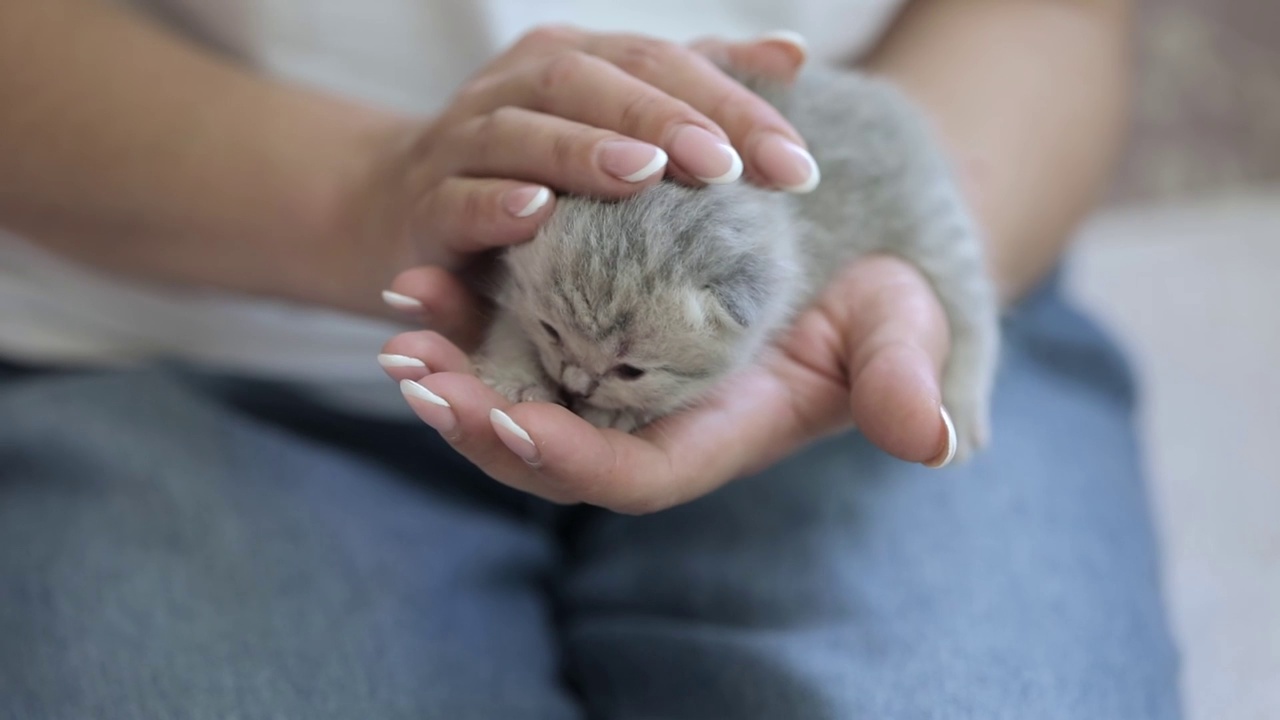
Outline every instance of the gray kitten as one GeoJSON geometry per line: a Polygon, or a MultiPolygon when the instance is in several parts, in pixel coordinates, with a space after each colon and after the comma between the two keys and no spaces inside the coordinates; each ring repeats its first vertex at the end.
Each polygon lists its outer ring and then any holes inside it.
{"type": "Polygon", "coordinates": [[[813,69],[786,89],[755,88],[780,109],[808,141],[824,178],[814,193],[798,196],[759,189],[745,183],[691,189],[666,181],[619,203],[565,197],[534,240],[504,253],[505,272],[495,297],[498,309],[486,341],[475,360],[480,378],[513,401],[562,402],[596,426],[629,431],[699,401],[726,375],[758,358],[768,342],[852,259],[875,250],[897,254],[917,266],[932,284],[949,318],[952,348],[943,381],[944,402],[955,423],[961,457],[985,443],[999,335],[997,298],[985,272],[981,241],[941,153],[916,108],[888,83],[855,73],[813,69]]]}

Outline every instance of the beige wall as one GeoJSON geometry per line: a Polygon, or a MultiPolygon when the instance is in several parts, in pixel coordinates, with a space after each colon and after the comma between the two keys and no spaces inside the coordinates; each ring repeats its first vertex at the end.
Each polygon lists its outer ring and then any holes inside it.
{"type": "Polygon", "coordinates": [[[1133,136],[1117,178],[1113,199],[1122,202],[1174,199],[1226,192],[1243,187],[1280,184],[1280,0],[1139,0],[1139,31],[1133,136]]]}

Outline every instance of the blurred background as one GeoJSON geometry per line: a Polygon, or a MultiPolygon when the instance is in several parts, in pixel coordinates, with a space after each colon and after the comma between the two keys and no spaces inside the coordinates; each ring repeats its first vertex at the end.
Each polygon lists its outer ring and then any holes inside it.
{"type": "Polygon", "coordinates": [[[1132,141],[1106,208],[1085,230],[1074,257],[1070,279],[1075,296],[1118,334],[1139,369],[1152,498],[1164,550],[1164,573],[1172,621],[1184,655],[1183,691],[1189,720],[1275,720],[1280,717],[1280,403],[1280,42],[1280,3],[1275,0],[1140,0],[1140,40],[1132,141]]]}

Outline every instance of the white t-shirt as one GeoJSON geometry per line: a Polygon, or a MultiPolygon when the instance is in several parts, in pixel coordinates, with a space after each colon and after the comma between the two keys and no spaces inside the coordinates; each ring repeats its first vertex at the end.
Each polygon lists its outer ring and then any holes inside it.
{"type": "MultiPolygon", "coordinates": [[[[863,50],[882,29],[900,4],[899,0],[646,0],[639,2],[592,0],[123,0],[198,41],[231,54],[266,74],[410,112],[426,114],[439,110],[466,76],[529,29],[541,24],[566,23],[590,29],[636,32],[684,42],[705,35],[745,39],[779,28],[802,32],[816,57],[831,60],[847,58],[863,50]]],[[[47,364],[126,364],[158,358],[176,359],[259,376],[308,381],[333,386],[385,382],[373,359],[381,345],[402,327],[318,309],[204,291],[187,290],[128,281],[59,258],[0,229],[0,358],[47,364]]]]}

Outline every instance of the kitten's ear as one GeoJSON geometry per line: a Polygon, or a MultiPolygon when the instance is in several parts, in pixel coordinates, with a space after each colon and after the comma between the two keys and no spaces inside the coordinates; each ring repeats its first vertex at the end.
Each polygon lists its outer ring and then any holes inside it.
{"type": "Polygon", "coordinates": [[[746,329],[757,322],[764,303],[761,295],[752,283],[731,282],[711,285],[706,287],[700,292],[704,318],[719,325],[739,329],[746,329]]]}
{"type": "Polygon", "coordinates": [[[768,304],[768,294],[778,286],[778,267],[767,259],[755,253],[742,253],[728,259],[722,259],[722,264],[709,273],[701,290],[696,293],[700,298],[704,321],[714,322],[728,328],[746,329],[758,323],[768,304]]]}

